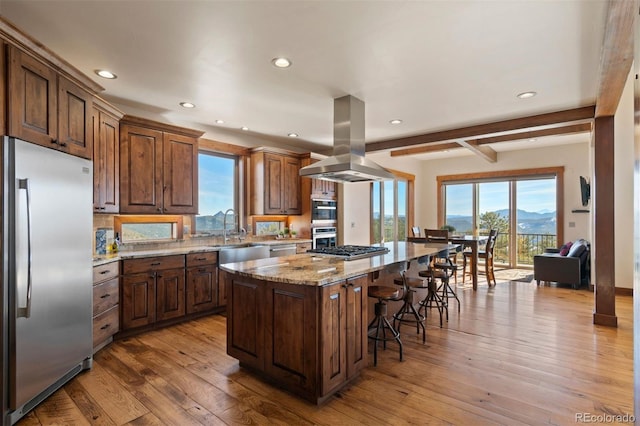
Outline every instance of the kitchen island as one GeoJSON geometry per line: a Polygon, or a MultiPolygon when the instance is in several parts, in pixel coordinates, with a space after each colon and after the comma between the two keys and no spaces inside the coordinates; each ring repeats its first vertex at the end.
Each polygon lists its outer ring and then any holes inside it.
{"type": "Polygon", "coordinates": [[[240,361],[241,366],[255,372],[275,384],[317,404],[321,403],[358,376],[361,370],[367,366],[367,324],[368,312],[367,289],[371,283],[393,285],[392,281],[407,262],[446,251],[451,247],[446,244],[397,242],[384,244],[388,253],[367,258],[347,261],[339,258],[310,254],[303,254],[220,265],[220,280],[227,288],[227,353],[240,361]]]}

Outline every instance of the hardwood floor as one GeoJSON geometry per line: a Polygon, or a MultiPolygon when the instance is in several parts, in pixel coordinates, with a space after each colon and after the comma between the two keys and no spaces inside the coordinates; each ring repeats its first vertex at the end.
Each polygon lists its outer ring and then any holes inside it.
{"type": "Polygon", "coordinates": [[[511,424],[575,424],[577,415],[633,415],[632,297],[617,296],[616,306],[619,328],[610,328],[592,325],[593,294],[586,290],[539,286],[532,283],[499,281],[494,289],[481,284],[477,292],[459,287],[458,294],[462,302],[461,313],[451,308],[449,322],[440,329],[436,310],[428,319],[426,345],[412,327],[403,324],[404,361],[399,363],[397,347],[390,342],[386,351],[378,350],[378,367],[372,367],[372,347],[370,342],[370,365],[357,380],[322,406],[317,407],[269,385],[238,366],[238,362],[226,355],[225,316],[216,315],[116,342],[95,355],[94,368],[80,375],[40,405],[19,424],[25,425],[74,424],[123,425],[308,424],[342,425],[361,424],[511,424]]]}

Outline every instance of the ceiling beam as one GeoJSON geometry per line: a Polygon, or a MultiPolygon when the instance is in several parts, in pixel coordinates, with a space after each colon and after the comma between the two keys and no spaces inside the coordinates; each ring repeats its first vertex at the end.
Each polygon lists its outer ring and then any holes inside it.
{"type": "Polygon", "coordinates": [[[381,150],[392,149],[436,142],[455,141],[462,139],[473,139],[481,137],[490,137],[529,129],[558,127],[575,122],[593,119],[595,114],[595,105],[531,116],[460,128],[383,141],[373,142],[366,144],[366,152],[372,152],[381,150]]]}
{"type": "Polygon", "coordinates": [[[601,56],[598,90],[596,101],[595,117],[614,116],[629,74],[634,57],[633,47],[634,19],[637,14],[637,6],[635,1],[622,1],[610,0],[608,3],[607,18],[601,56]]]}
{"type": "Polygon", "coordinates": [[[462,146],[470,150],[475,154],[483,158],[489,162],[493,163],[497,162],[497,152],[491,148],[487,146],[480,146],[477,140],[461,140],[457,142],[462,146]]]}
{"type": "Polygon", "coordinates": [[[402,156],[427,153],[432,152],[444,151],[461,147],[458,143],[454,142],[448,143],[434,143],[429,145],[412,148],[401,149],[395,150],[390,152],[391,157],[402,156]]]}

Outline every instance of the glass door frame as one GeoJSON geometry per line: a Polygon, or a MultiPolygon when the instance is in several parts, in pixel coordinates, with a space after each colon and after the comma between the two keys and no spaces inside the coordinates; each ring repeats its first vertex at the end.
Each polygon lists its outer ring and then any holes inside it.
{"type": "MultiPolygon", "coordinates": [[[[564,240],[564,167],[554,167],[500,171],[437,176],[437,222],[439,227],[446,225],[445,210],[446,205],[445,190],[447,184],[458,183],[476,183],[484,181],[502,181],[543,178],[556,177],[556,232],[558,245],[564,240]]],[[[516,231],[517,219],[516,215],[510,213],[510,239],[512,246],[517,240],[516,231]]],[[[473,229],[477,231],[478,227],[476,214],[479,201],[475,187],[472,191],[473,197],[473,229]]],[[[516,198],[515,185],[510,183],[510,211],[515,211],[516,198]]],[[[517,267],[517,254],[516,250],[511,249],[509,259],[510,267],[517,267]]]]}

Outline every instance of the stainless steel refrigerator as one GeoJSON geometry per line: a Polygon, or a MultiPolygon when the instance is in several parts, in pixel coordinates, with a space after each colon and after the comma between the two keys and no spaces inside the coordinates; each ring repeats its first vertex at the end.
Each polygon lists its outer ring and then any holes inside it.
{"type": "Polygon", "coordinates": [[[84,369],[92,368],[92,256],[93,250],[92,203],[93,169],[92,162],[57,151],[5,136],[3,140],[4,157],[3,178],[4,191],[3,210],[3,291],[3,335],[5,351],[3,355],[4,384],[8,398],[8,411],[2,422],[15,423],[39,403],[84,369]]]}

